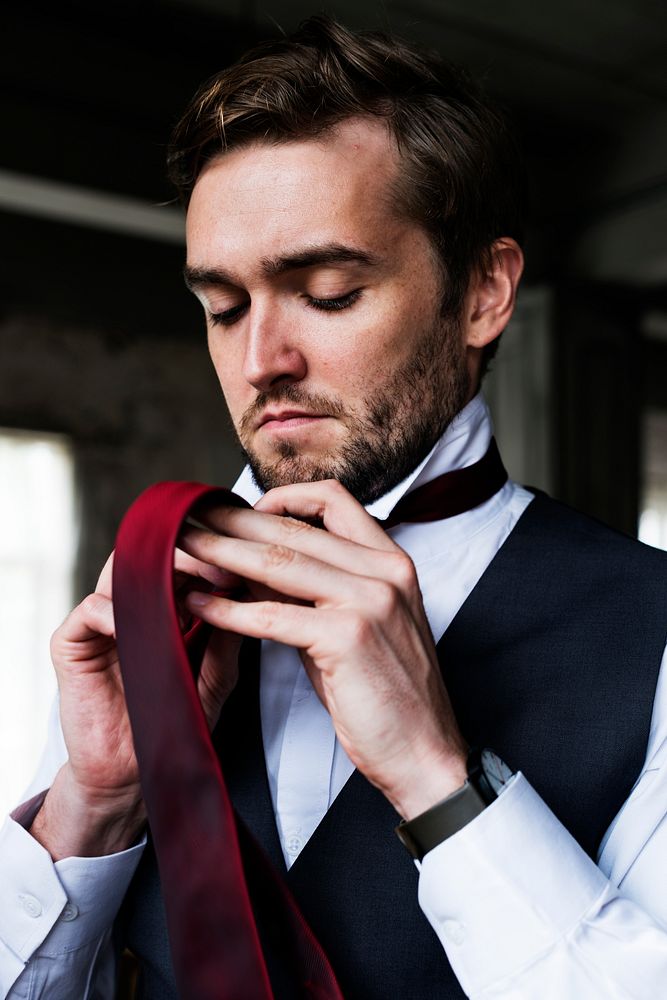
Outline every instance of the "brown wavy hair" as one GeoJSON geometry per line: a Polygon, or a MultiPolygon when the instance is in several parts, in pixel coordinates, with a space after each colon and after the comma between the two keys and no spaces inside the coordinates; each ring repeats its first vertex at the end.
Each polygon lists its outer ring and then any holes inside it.
{"type": "MultiPolygon", "coordinates": [[[[526,182],[522,159],[505,118],[464,71],[443,62],[441,58],[389,35],[375,31],[353,32],[324,14],[306,19],[293,35],[264,43],[246,53],[237,63],[213,76],[200,88],[173,132],[168,152],[168,174],[185,206],[205,162],[227,151],[258,140],[277,143],[320,136],[348,118],[361,116],[383,121],[395,141],[404,167],[395,185],[396,208],[425,228],[435,246],[443,271],[443,311],[459,317],[472,274],[488,268],[492,243],[504,235],[523,240],[526,182]]],[[[495,351],[497,341],[486,347],[485,366],[495,351]]]]}

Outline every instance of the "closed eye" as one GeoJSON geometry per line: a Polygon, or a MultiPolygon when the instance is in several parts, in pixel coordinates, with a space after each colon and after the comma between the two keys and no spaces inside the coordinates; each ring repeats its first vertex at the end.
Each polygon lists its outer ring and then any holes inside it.
{"type": "Polygon", "coordinates": [[[231,326],[244,314],[248,307],[249,303],[245,302],[238,305],[228,310],[222,312],[216,313],[209,312],[208,317],[210,323],[214,326],[231,326]]]}
{"type": "Polygon", "coordinates": [[[360,297],[362,293],[362,289],[356,289],[342,296],[331,298],[319,298],[309,295],[305,296],[307,302],[310,307],[323,311],[332,311],[341,310],[349,307],[355,303],[360,297]]]}
{"type": "MultiPolygon", "coordinates": [[[[360,297],[363,289],[355,289],[342,296],[327,298],[320,298],[308,295],[303,296],[309,307],[322,311],[340,311],[353,305],[360,297]]],[[[243,316],[249,307],[249,303],[245,302],[225,311],[217,313],[212,312],[208,314],[210,325],[228,327],[232,325],[243,316]]]]}

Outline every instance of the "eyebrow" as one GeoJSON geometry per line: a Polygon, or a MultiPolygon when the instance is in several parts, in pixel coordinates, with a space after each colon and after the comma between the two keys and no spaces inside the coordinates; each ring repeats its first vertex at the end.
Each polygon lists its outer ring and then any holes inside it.
{"type": "MultiPolygon", "coordinates": [[[[339,264],[354,263],[367,267],[377,266],[381,260],[378,256],[359,248],[332,243],[319,246],[306,247],[291,253],[273,258],[267,257],[262,258],[260,263],[262,274],[266,277],[276,277],[293,270],[298,270],[318,266],[334,266],[339,264]]],[[[193,291],[202,287],[238,285],[242,284],[235,275],[220,268],[201,268],[187,265],[184,268],[184,279],[187,287],[193,291]]]]}

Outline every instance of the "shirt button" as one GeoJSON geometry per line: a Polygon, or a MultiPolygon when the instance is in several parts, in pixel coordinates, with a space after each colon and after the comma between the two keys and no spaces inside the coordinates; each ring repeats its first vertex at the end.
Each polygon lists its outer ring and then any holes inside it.
{"type": "Polygon", "coordinates": [[[41,904],[37,898],[29,894],[19,894],[19,899],[25,912],[32,918],[38,918],[42,913],[42,908],[41,904]]]}
{"type": "Polygon", "coordinates": [[[285,848],[288,854],[292,857],[294,857],[298,855],[302,847],[303,843],[302,839],[297,835],[293,835],[286,838],[285,843],[285,848]]]}
{"type": "Polygon", "coordinates": [[[447,939],[454,944],[459,945],[463,944],[466,936],[464,925],[456,920],[451,919],[445,921],[443,925],[443,931],[447,939]]]}
{"type": "Polygon", "coordinates": [[[79,913],[78,907],[75,904],[68,902],[63,909],[60,916],[60,919],[65,922],[69,922],[74,920],[78,917],[79,913]]]}

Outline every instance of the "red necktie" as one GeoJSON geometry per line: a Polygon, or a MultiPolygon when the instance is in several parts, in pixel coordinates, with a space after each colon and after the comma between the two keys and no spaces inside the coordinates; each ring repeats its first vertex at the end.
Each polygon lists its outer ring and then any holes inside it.
{"type": "MultiPolygon", "coordinates": [[[[181,524],[195,504],[202,501],[245,506],[245,501],[228,491],[194,483],[168,482],[149,487],[130,508],[119,529],[114,562],[113,597],[119,657],[146,807],[160,873],[176,982],[183,1000],[270,1000],[273,996],[246,885],[239,844],[239,833],[252,860],[254,884],[259,885],[264,904],[280,913],[281,924],[289,928],[293,967],[303,1000],[343,1000],[334,975],[324,953],[300,913],[285,884],[234,814],[196,690],[196,676],[208,631],[194,628],[186,646],[180,629],[173,588],[173,554],[181,524]]],[[[443,476],[405,498],[386,522],[388,527],[402,520],[427,521],[461,512],[490,498],[507,479],[494,442],[481,463],[443,476]]]]}
{"type": "Polygon", "coordinates": [[[451,517],[472,509],[489,499],[504,485],[508,478],[494,438],[492,438],[486,453],[478,462],[461,469],[455,469],[436,478],[402,497],[385,520],[380,522],[387,529],[401,523],[425,522],[451,517]]]}

